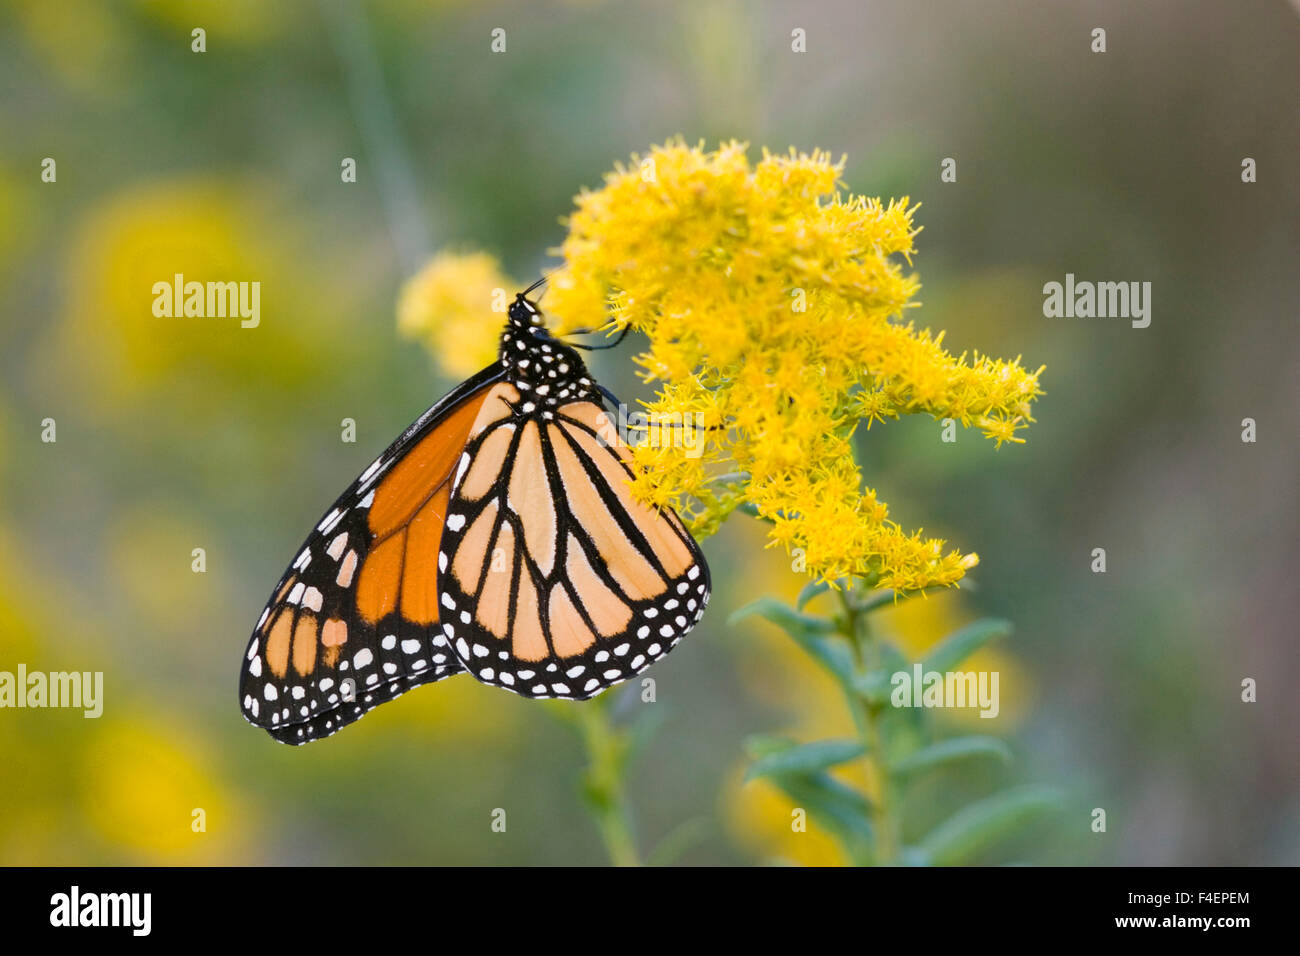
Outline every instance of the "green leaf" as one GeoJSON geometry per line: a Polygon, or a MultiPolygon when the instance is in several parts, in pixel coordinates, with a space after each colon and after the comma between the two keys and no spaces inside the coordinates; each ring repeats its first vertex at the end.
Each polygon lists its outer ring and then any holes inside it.
{"type": "Polygon", "coordinates": [[[767,778],[793,800],[796,807],[803,808],[813,820],[833,833],[857,852],[872,845],[872,827],[869,820],[870,804],[866,797],[856,790],[824,773],[810,774],[785,774],[767,778]]]}
{"type": "Polygon", "coordinates": [[[802,611],[806,604],[814,598],[828,591],[830,588],[829,582],[822,580],[816,580],[807,584],[801,591],[795,602],[795,610],[802,611]]]}
{"type": "Polygon", "coordinates": [[[835,629],[834,622],[826,619],[801,613],[773,597],[763,597],[733,612],[726,622],[732,626],[750,616],[757,615],[781,627],[793,636],[832,633],[835,629]]]}
{"type": "Polygon", "coordinates": [[[876,591],[870,593],[857,605],[859,610],[863,612],[869,612],[881,606],[895,603],[895,591],[891,589],[885,589],[876,591]]]}
{"type": "Polygon", "coordinates": [[[1060,792],[1052,788],[1032,785],[1004,791],[965,807],[932,830],[916,847],[920,860],[930,865],[957,865],[968,861],[980,852],[1036,817],[1060,808],[1063,802],[1060,792]]]}
{"type": "Polygon", "coordinates": [[[775,523],[772,518],[764,516],[760,514],[756,505],[748,500],[739,504],[736,508],[736,510],[751,517],[770,523],[775,523]]]}
{"type": "Polygon", "coordinates": [[[892,773],[900,777],[910,776],[955,762],[974,758],[996,758],[1005,763],[1012,759],[1012,751],[1001,739],[988,736],[968,736],[941,741],[920,749],[897,761],[890,768],[892,773]]]}
{"type": "Polygon", "coordinates": [[[780,626],[809,654],[846,686],[852,682],[854,665],[851,652],[844,642],[827,636],[835,631],[835,622],[801,613],[771,597],[764,597],[734,612],[727,620],[730,626],[750,616],[757,615],[780,626]]]}
{"type": "Polygon", "coordinates": [[[778,753],[796,747],[796,742],[788,738],[765,734],[754,734],[746,737],[743,743],[744,750],[752,759],[758,759],[774,753],[778,753]]]}
{"type": "Polygon", "coordinates": [[[844,739],[821,741],[800,745],[769,753],[756,760],[748,769],[744,779],[748,781],[756,778],[790,773],[805,774],[814,773],[862,756],[866,751],[862,743],[856,740],[844,739]]]}
{"type": "Polygon", "coordinates": [[[892,642],[878,640],[880,659],[880,668],[892,678],[893,674],[903,671],[910,671],[911,663],[892,642]]]}
{"type": "Polygon", "coordinates": [[[892,671],[881,669],[864,674],[856,674],[852,680],[852,690],[872,706],[882,706],[889,701],[892,689],[891,680],[892,671]]]}
{"type": "Polygon", "coordinates": [[[899,861],[901,866],[918,867],[923,867],[928,865],[928,861],[923,852],[914,847],[904,846],[899,850],[899,861]]]}
{"type": "Polygon", "coordinates": [[[977,650],[992,640],[1008,636],[1013,630],[1011,623],[1000,619],[981,619],[957,631],[932,648],[922,661],[923,670],[943,673],[952,670],[977,650]]]}
{"type": "Polygon", "coordinates": [[[819,637],[803,637],[791,635],[802,648],[845,686],[850,686],[853,679],[854,663],[852,652],[843,642],[831,638],[819,637]]]}

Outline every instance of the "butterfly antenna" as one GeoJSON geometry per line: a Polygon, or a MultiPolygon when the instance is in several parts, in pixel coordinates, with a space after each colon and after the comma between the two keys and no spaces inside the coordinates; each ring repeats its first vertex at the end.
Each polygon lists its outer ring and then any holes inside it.
{"type": "MultiPolygon", "coordinates": [[[[630,325],[625,325],[616,338],[612,341],[602,345],[591,345],[572,342],[568,343],[571,347],[588,351],[594,351],[611,349],[617,346],[626,336],[630,330],[630,325]]],[[[591,330],[582,330],[585,331],[593,331],[591,330]]]]}
{"type": "Polygon", "coordinates": [[[521,293],[522,296],[526,297],[537,288],[547,282],[549,278],[549,273],[548,275],[544,275],[536,281],[521,293]]]}

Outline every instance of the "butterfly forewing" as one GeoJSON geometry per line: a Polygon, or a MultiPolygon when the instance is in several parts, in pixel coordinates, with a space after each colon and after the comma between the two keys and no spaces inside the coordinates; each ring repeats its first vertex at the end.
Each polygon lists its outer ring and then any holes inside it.
{"type": "Polygon", "coordinates": [[[463,670],[448,647],[439,626],[436,558],[449,499],[452,474],[483,400],[501,374],[495,366],[476,376],[433,406],[360,475],[319,522],[276,587],[260,617],[246,653],[240,680],[240,703],[244,717],[283,742],[297,744],[330,735],[374,707],[416,686],[445,678],[463,670]]]}
{"type": "Polygon", "coordinates": [[[628,452],[604,411],[591,400],[536,407],[509,385],[499,385],[479,415],[455,479],[439,561],[443,632],[465,668],[480,680],[531,697],[588,698],[639,673],[669,651],[699,621],[709,597],[709,570],[698,547],[672,510],[652,510],[631,497],[628,452]]]}

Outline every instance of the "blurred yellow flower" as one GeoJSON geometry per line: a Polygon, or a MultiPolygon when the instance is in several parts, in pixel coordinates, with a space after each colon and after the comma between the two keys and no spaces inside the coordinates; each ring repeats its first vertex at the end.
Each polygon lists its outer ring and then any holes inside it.
{"type": "Polygon", "coordinates": [[[698,534],[711,533],[734,508],[745,503],[772,524],[769,543],[800,551],[808,572],[831,581],[854,573],[879,586],[907,590],[956,583],[979,558],[946,549],[943,540],[903,531],[871,489],[863,490],[851,443],[854,428],[917,412],[976,426],[1000,445],[1028,423],[1040,373],[974,353],[953,357],[934,334],[900,321],[919,285],[894,258],[911,256],[914,206],[837,192],[842,166],[823,153],[770,155],[751,166],[744,144],[731,142],[711,152],[673,140],[607,175],[602,189],[580,194],[561,249],[564,265],[552,279],[551,307],[562,331],[594,324],[636,328],[649,336],[649,350],[637,358],[646,379],[666,380],[649,414],[714,427],[690,455],[679,441],[645,442],[636,451],[645,468],[632,483],[636,494],[650,504],[674,504],[698,534]]]}
{"type": "Polygon", "coordinates": [[[323,372],[348,358],[356,359],[373,345],[340,317],[347,311],[345,278],[320,270],[303,273],[290,249],[295,233],[292,216],[278,214],[272,197],[258,182],[223,178],[189,177],[128,188],[89,208],[72,237],[66,269],[65,316],[46,345],[50,352],[35,359],[57,369],[62,389],[79,390],[86,414],[103,417],[166,403],[185,410],[190,428],[203,421],[227,421],[240,402],[261,407],[275,391],[319,390],[323,372]],[[258,283],[261,311],[257,327],[243,327],[241,317],[163,317],[155,314],[155,283],[172,283],[178,273],[187,281],[258,283]]]}
{"type": "Polygon", "coordinates": [[[114,594],[131,608],[132,618],[139,625],[134,633],[142,650],[202,666],[207,659],[208,648],[192,641],[176,641],[176,635],[189,632],[195,620],[218,619],[229,608],[231,568],[218,543],[222,541],[220,530],[186,507],[154,496],[151,500],[121,505],[103,537],[102,563],[114,594]],[[195,548],[202,548],[203,573],[194,572],[195,548]]]}
{"type": "Polygon", "coordinates": [[[0,289],[3,289],[7,275],[12,265],[10,255],[18,245],[20,224],[27,224],[32,202],[29,193],[25,193],[20,186],[16,175],[12,168],[0,164],[0,289]]]}
{"type": "Polygon", "coordinates": [[[277,33],[291,16],[288,6],[256,0],[135,0],[142,12],[169,27],[179,29],[188,50],[190,29],[201,26],[208,32],[210,45],[216,39],[247,43],[264,40],[277,33]]]}
{"type": "MultiPolygon", "coordinates": [[[[67,269],[67,316],[59,351],[84,359],[102,400],[144,396],[161,384],[177,379],[177,369],[185,366],[192,376],[198,368],[236,367],[249,360],[248,331],[239,329],[237,321],[155,317],[153,285],[181,274],[196,280],[269,279],[264,234],[237,184],[202,180],[185,180],[125,190],[88,211],[74,237],[67,269]]],[[[271,322],[256,331],[269,332],[271,322]]]]}
{"type": "MultiPolygon", "coordinates": [[[[77,838],[68,825],[62,761],[52,757],[76,745],[68,730],[73,721],[85,722],[78,714],[67,721],[50,721],[44,712],[26,711],[21,713],[7,712],[0,724],[0,766],[22,769],[9,777],[0,789],[0,865],[49,865],[64,861],[77,862],[69,848],[77,838]]],[[[50,659],[49,635],[58,632],[47,617],[47,593],[31,572],[30,555],[0,522],[0,578],[8,583],[0,592],[0,632],[4,654],[0,668],[12,671],[18,663],[50,659]]]]}
{"type": "Polygon", "coordinates": [[[515,732],[525,715],[526,705],[520,698],[498,692],[472,679],[458,677],[439,682],[436,687],[422,688],[374,711],[369,720],[369,731],[377,740],[393,734],[405,734],[426,743],[443,747],[485,748],[490,745],[506,751],[517,738],[515,732]]]}
{"type": "MultiPolygon", "coordinates": [[[[35,865],[105,863],[221,863],[238,859],[245,848],[248,812],[241,797],[221,781],[201,737],[180,728],[174,714],[134,707],[122,695],[133,679],[111,670],[105,676],[105,709],[102,717],[87,720],[75,711],[21,711],[0,720],[0,766],[22,768],[0,788],[0,863],[35,865]],[[202,810],[203,831],[196,830],[195,810],[202,810]]],[[[102,670],[105,662],[95,652],[112,642],[93,632],[98,620],[80,627],[68,610],[75,602],[32,573],[30,554],[0,526],[0,577],[14,585],[0,592],[0,634],[4,634],[5,670],[21,662],[49,670],[102,670]]]]}
{"type": "Polygon", "coordinates": [[[403,286],[398,301],[398,328],[403,335],[422,342],[447,374],[459,378],[467,378],[496,360],[499,335],[504,324],[509,301],[522,286],[505,276],[495,258],[484,252],[454,253],[443,252],[437,255],[403,286]]]}
{"type": "Polygon", "coordinates": [[[46,596],[42,591],[32,592],[36,586],[31,579],[31,558],[4,524],[0,524],[0,578],[6,581],[6,587],[0,591],[0,632],[4,637],[3,649],[10,665],[31,656],[44,646],[39,625],[28,617],[26,600],[35,599],[39,608],[39,601],[46,596]]]}
{"type": "Polygon", "coordinates": [[[198,739],[181,732],[174,723],[160,720],[155,719],[123,718],[90,730],[83,769],[84,814],[102,838],[131,857],[150,862],[209,862],[229,858],[238,841],[231,834],[239,831],[232,820],[232,801],[201,756],[198,739]],[[200,820],[204,830],[196,830],[200,820]]]}
{"type": "Polygon", "coordinates": [[[724,781],[722,796],[723,809],[721,814],[740,844],[762,858],[808,866],[845,866],[851,862],[833,836],[823,830],[811,818],[801,821],[801,829],[795,829],[795,806],[793,801],[768,780],[758,780],[742,784],[744,768],[739,766],[724,781]]]}
{"type": "Polygon", "coordinates": [[[67,85],[82,94],[98,97],[111,96],[122,86],[124,72],[121,67],[129,52],[125,26],[116,5],[100,3],[95,0],[64,0],[55,4],[43,0],[12,0],[10,7],[28,45],[43,64],[67,85]]]}

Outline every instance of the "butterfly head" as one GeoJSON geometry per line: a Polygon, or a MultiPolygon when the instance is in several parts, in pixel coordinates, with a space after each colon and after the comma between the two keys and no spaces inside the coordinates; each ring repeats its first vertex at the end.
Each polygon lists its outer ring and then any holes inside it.
{"type": "Polygon", "coordinates": [[[533,301],[527,298],[526,293],[520,291],[508,309],[509,325],[518,330],[527,330],[533,327],[543,327],[542,314],[533,301]]]}
{"type": "Polygon", "coordinates": [[[501,336],[499,360],[517,388],[535,397],[534,405],[553,406],[568,401],[589,400],[598,393],[598,389],[577,351],[552,335],[545,327],[541,312],[525,293],[518,294],[508,310],[509,321],[501,336]]]}

